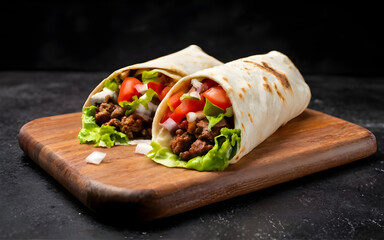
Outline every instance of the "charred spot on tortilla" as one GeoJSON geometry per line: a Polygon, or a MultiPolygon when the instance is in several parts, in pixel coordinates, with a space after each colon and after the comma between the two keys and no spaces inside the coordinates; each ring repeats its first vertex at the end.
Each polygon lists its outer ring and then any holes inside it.
{"type": "Polygon", "coordinates": [[[282,101],[285,102],[285,98],[284,97],[278,89],[276,83],[274,83],[274,88],[277,94],[282,101]]]}
{"type": "Polygon", "coordinates": [[[245,130],[245,127],[243,123],[241,123],[242,129],[245,130]]]}
{"type": "Polygon", "coordinates": [[[239,93],[238,95],[240,99],[244,100],[244,97],[242,93],[239,93]]]}
{"type": "Polygon", "coordinates": [[[290,89],[291,87],[287,77],[285,73],[280,72],[277,70],[273,68],[265,62],[262,62],[264,68],[272,74],[278,79],[285,88],[290,89]]]}
{"type": "Polygon", "coordinates": [[[246,89],[243,87],[240,89],[245,93],[246,93],[246,89]]]}
{"type": "Polygon", "coordinates": [[[240,110],[241,117],[243,117],[243,111],[240,110]]]}
{"type": "Polygon", "coordinates": [[[287,77],[286,74],[279,71],[273,68],[267,63],[263,61],[262,60],[261,64],[252,61],[246,60],[243,61],[249,63],[250,63],[255,65],[265,71],[275,76],[285,88],[290,89],[291,89],[291,87],[287,77]]]}
{"type": "Polygon", "coordinates": [[[269,85],[268,83],[263,83],[263,85],[264,89],[271,93],[272,95],[272,90],[269,85]]]}
{"type": "Polygon", "coordinates": [[[225,77],[221,78],[226,82],[228,82],[228,79],[225,77]]]}
{"type": "Polygon", "coordinates": [[[245,150],[245,146],[244,146],[240,149],[240,153],[243,153],[245,150]]]}
{"type": "Polygon", "coordinates": [[[266,82],[268,82],[268,78],[265,76],[263,76],[262,79],[266,82]]]}
{"type": "Polygon", "coordinates": [[[248,116],[252,124],[253,124],[253,119],[250,113],[248,113],[248,116]]]}
{"type": "Polygon", "coordinates": [[[247,83],[248,87],[251,88],[251,84],[249,83],[247,83]]]}

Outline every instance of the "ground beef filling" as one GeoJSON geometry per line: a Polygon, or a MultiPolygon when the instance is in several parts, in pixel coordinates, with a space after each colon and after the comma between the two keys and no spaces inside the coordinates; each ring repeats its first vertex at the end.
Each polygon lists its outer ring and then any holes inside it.
{"type": "Polygon", "coordinates": [[[201,156],[205,154],[214,147],[214,138],[220,134],[220,131],[222,127],[232,128],[233,123],[231,123],[231,119],[224,118],[211,129],[211,131],[208,130],[208,121],[205,117],[204,119],[198,120],[191,122],[185,120],[180,123],[177,130],[172,134],[174,135],[170,142],[170,147],[173,152],[177,155],[179,155],[180,159],[186,161],[193,158],[197,156],[201,156]]]}
{"type": "Polygon", "coordinates": [[[152,118],[148,116],[136,113],[134,113],[128,116],[125,116],[126,109],[113,102],[113,101],[108,95],[104,102],[97,106],[96,111],[95,118],[98,125],[104,124],[109,125],[116,127],[116,130],[120,131],[127,135],[129,139],[140,138],[151,139],[151,132],[152,118]]]}

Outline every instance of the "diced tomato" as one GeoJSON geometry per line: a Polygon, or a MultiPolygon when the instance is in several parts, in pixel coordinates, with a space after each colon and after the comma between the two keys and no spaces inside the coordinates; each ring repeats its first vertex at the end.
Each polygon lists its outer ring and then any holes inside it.
{"type": "Polygon", "coordinates": [[[212,87],[203,93],[203,96],[209,100],[210,102],[219,107],[223,109],[225,109],[231,106],[232,106],[231,102],[226,93],[224,89],[220,86],[215,86],[213,87],[212,87]]]}
{"type": "Polygon", "coordinates": [[[159,82],[150,82],[148,83],[147,84],[148,88],[150,88],[154,90],[158,95],[159,97],[161,93],[164,86],[164,84],[159,82]]]}
{"type": "Polygon", "coordinates": [[[167,103],[169,107],[172,110],[170,111],[174,111],[176,107],[180,105],[181,102],[180,97],[185,93],[181,91],[179,92],[178,92],[174,94],[169,98],[167,103]]]}
{"type": "Polygon", "coordinates": [[[205,103],[205,99],[203,98],[200,99],[202,100],[182,100],[180,105],[176,107],[176,108],[173,113],[171,113],[169,117],[173,119],[176,123],[178,123],[190,112],[195,112],[203,110],[205,103]]]}
{"type": "Polygon", "coordinates": [[[136,78],[132,77],[126,77],[123,82],[121,86],[118,98],[118,102],[127,101],[131,101],[133,96],[135,95],[138,96],[139,94],[135,87],[136,85],[143,84],[141,81],[136,78]]]}
{"type": "Polygon", "coordinates": [[[159,95],[158,95],[160,100],[163,100],[164,98],[171,88],[170,86],[165,86],[167,87],[164,87],[159,95]]]}
{"type": "Polygon", "coordinates": [[[219,84],[214,81],[210,79],[206,79],[202,81],[202,86],[201,88],[202,92],[203,92],[213,87],[218,85],[219,84]]]}
{"type": "Polygon", "coordinates": [[[172,111],[168,108],[170,107],[167,107],[165,112],[160,122],[161,123],[165,122],[169,117],[172,113],[172,111]]]}

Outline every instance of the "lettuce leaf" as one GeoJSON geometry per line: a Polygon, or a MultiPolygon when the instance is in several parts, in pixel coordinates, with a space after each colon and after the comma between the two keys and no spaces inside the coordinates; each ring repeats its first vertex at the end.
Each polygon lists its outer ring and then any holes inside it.
{"type": "Polygon", "coordinates": [[[226,109],[225,110],[217,106],[211,102],[207,99],[204,107],[203,112],[208,120],[209,122],[208,129],[210,132],[212,127],[213,127],[218,123],[225,117],[232,117],[233,115],[233,110],[232,106],[226,109]]]}
{"type": "Polygon", "coordinates": [[[104,125],[98,126],[95,119],[96,106],[91,106],[83,109],[82,122],[82,128],[78,135],[78,139],[80,144],[89,143],[94,143],[94,146],[99,147],[111,147],[118,143],[122,145],[128,144],[129,139],[125,134],[120,132],[116,131],[114,126],[104,125]]]}
{"type": "Polygon", "coordinates": [[[104,83],[104,87],[111,90],[116,92],[118,90],[120,82],[117,78],[113,78],[113,79],[106,80],[104,83]]]}
{"type": "Polygon", "coordinates": [[[126,110],[125,115],[127,116],[133,113],[139,106],[141,104],[146,108],[144,109],[148,109],[148,103],[151,102],[154,96],[157,96],[157,94],[153,89],[149,88],[144,95],[143,95],[139,98],[136,97],[138,96],[134,96],[132,97],[133,101],[132,102],[124,101],[120,102],[119,105],[124,108],[126,108],[126,110]]]}
{"type": "Polygon", "coordinates": [[[220,114],[225,112],[225,110],[217,106],[210,101],[206,98],[206,101],[204,106],[203,113],[207,116],[216,116],[220,114]]]}
{"type": "Polygon", "coordinates": [[[155,71],[157,70],[152,70],[150,71],[143,71],[142,74],[142,81],[145,85],[146,84],[150,82],[161,82],[161,79],[159,77],[159,72],[155,71]]]}
{"type": "Polygon", "coordinates": [[[161,145],[153,141],[151,142],[152,150],[148,152],[147,157],[160,164],[164,165],[168,167],[180,167],[190,169],[194,169],[200,171],[221,171],[225,169],[228,165],[230,160],[235,156],[240,146],[241,136],[241,129],[235,129],[221,128],[221,134],[215,137],[215,144],[213,148],[205,155],[196,157],[187,161],[183,161],[175,154],[169,149],[161,147],[161,145]]]}
{"type": "Polygon", "coordinates": [[[233,110],[232,106],[228,108],[227,108],[225,112],[226,113],[221,113],[216,116],[208,116],[207,114],[206,118],[207,118],[209,122],[208,126],[208,130],[211,131],[211,128],[215,126],[218,123],[225,117],[232,117],[233,115],[233,110]]]}

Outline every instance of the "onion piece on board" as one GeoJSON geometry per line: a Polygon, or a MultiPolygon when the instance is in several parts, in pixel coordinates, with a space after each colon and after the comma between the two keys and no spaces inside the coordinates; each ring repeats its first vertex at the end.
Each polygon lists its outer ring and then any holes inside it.
{"type": "Polygon", "coordinates": [[[97,165],[99,165],[104,158],[105,158],[106,154],[106,153],[101,152],[97,151],[92,152],[88,157],[87,155],[86,161],[87,163],[91,163],[97,165]]]}
{"type": "Polygon", "coordinates": [[[142,154],[146,155],[148,152],[152,150],[152,146],[150,144],[141,142],[142,143],[138,143],[135,150],[135,153],[142,154]]]}

